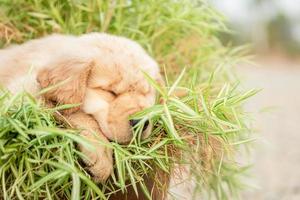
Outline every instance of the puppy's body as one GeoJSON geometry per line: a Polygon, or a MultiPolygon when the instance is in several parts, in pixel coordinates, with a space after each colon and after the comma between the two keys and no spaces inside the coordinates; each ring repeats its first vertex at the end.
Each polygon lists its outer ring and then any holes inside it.
{"type": "MultiPolygon", "coordinates": [[[[59,61],[68,61],[94,62],[98,64],[93,70],[89,82],[89,86],[94,87],[98,87],[104,85],[108,86],[118,78],[120,78],[116,72],[124,69],[129,76],[121,78],[128,78],[124,82],[130,84],[135,77],[140,74],[140,70],[147,72],[150,76],[154,77],[158,75],[159,71],[157,65],[144,51],[139,45],[128,39],[107,34],[91,33],[79,37],[62,35],[55,34],[44,38],[33,40],[21,45],[17,45],[9,47],[0,51],[0,83],[13,92],[19,91],[25,88],[30,92],[35,93],[40,89],[36,78],[38,73],[41,69],[50,67],[54,68],[59,66],[53,64],[59,61]]],[[[119,86],[116,88],[120,93],[126,86],[119,86]]]]}
{"type": "Polygon", "coordinates": [[[112,151],[97,142],[91,131],[96,132],[101,140],[107,142],[111,140],[122,143],[127,142],[133,137],[128,117],[132,114],[154,104],[155,96],[154,90],[144,78],[143,71],[156,80],[160,79],[158,64],[136,43],[125,38],[99,33],[91,33],[86,35],[78,36],[52,35],[44,38],[33,40],[21,45],[12,46],[0,51],[0,85],[4,86],[14,93],[25,89],[34,95],[42,89],[52,85],[56,85],[53,90],[46,92],[42,97],[48,102],[55,104],[81,103],[81,107],[67,110],[63,113],[75,127],[87,129],[81,133],[95,144],[97,152],[91,152],[80,146],[81,151],[89,158],[86,162],[96,181],[103,181],[109,176],[112,170],[112,151]]]}
{"type": "Polygon", "coordinates": [[[85,46],[79,47],[78,42],[74,42],[75,37],[69,36],[54,35],[49,37],[44,38],[30,41],[24,44],[20,45],[12,46],[6,49],[0,51],[0,83],[8,88],[11,92],[17,92],[24,89],[32,93],[36,93],[40,89],[39,85],[37,81],[37,75],[40,70],[47,67],[58,67],[50,65],[54,61],[69,58],[83,59],[87,59],[91,56],[86,54],[87,53],[82,54],[82,51],[84,51],[85,46]]]}

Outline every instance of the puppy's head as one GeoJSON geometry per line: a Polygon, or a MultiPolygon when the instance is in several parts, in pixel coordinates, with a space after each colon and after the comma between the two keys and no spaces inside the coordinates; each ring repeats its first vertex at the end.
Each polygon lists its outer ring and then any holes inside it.
{"type": "MultiPolygon", "coordinates": [[[[161,83],[162,81],[157,63],[136,43],[130,40],[120,37],[112,36],[104,34],[92,34],[84,37],[83,39],[97,45],[97,58],[88,78],[87,87],[82,109],[87,113],[91,114],[97,121],[103,133],[109,139],[121,143],[129,142],[132,138],[133,134],[133,127],[140,121],[128,118],[133,114],[151,106],[155,103],[155,97],[156,93],[154,89],[145,78],[143,72],[146,73],[155,80],[161,83]]],[[[151,131],[151,126],[148,120],[144,121],[143,137],[147,137],[151,131]]]]}
{"type": "MultiPolygon", "coordinates": [[[[132,128],[134,128],[140,120],[133,119],[129,120],[129,116],[144,109],[153,105],[154,103],[154,99],[155,94],[150,91],[146,93],[141,92],[137,91],[129,91],[124,93],[123,93],[116,96],[115,100],[111,102],[108,114],[108,118],[107,122],[110,129],[112,133],[112,139],[122,142],[123,141],[125,142],[131,139],[132,132],[132,128]]],[[[149,134],[151,128],[149,125],[149,121],[144,122],[144,128],[143,135],[144,137],[149,134]]]]}
{"type": "MultiPolygon", "coordinates": [[[[130,116],[142,110],[151,106],[155,103],[155,92],[153,88],[149,85],[145,79],[143,79],[135,82],[128,86],[128,88],[123,91],[117,91],[110,89],[105,89],[101,87],[88,87],[86,91],[86,95],[84,100],[83,109],[85,112],[91,114],[97,121],[104,135],[109,139],[115,141],[119,143],[125,143],[131,140],[133,135],[133,128],[141,121],[134,119],[130,119],[130,116]]],[[[145,120],[143,130],[143,137],[147,137],[151,131],[151,126],[147,120],[145,120]]]]}

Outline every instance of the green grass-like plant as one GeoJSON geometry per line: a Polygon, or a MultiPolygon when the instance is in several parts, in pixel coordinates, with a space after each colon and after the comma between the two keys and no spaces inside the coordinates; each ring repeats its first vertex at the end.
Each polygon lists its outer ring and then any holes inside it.
{"type": "MultiPolygon", "coordinates": [[[[239,177],[247,168],[236,164],[235,153],[239,148],[252,140],[247,123],[248,114],[243,112],[242,103],[257,92],[253,90],[242,92],[238,86],[238,80],[232,71],[232,66],[242,59],[244,47],[233,48],[222,45],[217,36],[221,31],[228,31],[224,25],[223,17],[203,1],[185,0],[178,1],[170,0],[118,0],[114,1],[104,0],[0,0],[0,46],[6,46],[12,43],[18,43],[54,32],[73,34],[80,34],[93,31],[105,32],[128,37],[138,42],[159,62],[166,77],[166,87],[160,88],[149,76],[144,75],[159,93],[158,102],[153,106],[131,117],[142,119],[135,129],[135,137],[128,146],[111,142],[108,146],[114,150],[115,172],[105,184],[95,185],[78,162],[83,155],[76,148],[76,142],[93,148],[78,134],[79,130],[74,130],[64,124],[58,124],[52,115],[64,107],[48,109],[26,92],[12,95],[3,88],[0,94],[0,199],[105,199],[117,191],[126,191],[128,181],[135,190],[138,186],[145,188],[142,175],[151,173],[154,167],[168,173],[175,164],[183,164],[190,167],[190,171],[196,182],[195,197],[198,192],[206,198],[227,199],[238,196],[238,192],[242,184],[239,177]],[[149,119],[155,128],[148,139],[141,140],[139,136],[145,119],[149,119]],[[178,97],[173,93],[181,90],[185,95],[178,97]]],[[[150,198],[152,192],[144,189],[144,193],[150,198]]]]}
{"type": "MultiPolygon", "coordinates": [[[[2,90],[0,97],[1,101],[0,105],[0,139],[1,143],[0,158],[1,196],[5,199],[38,199],[42,197],[50,199],[104,199],[118,190],[126,191],[127,181],[135,188],[139,185],[146,188],[142,179],[143,175],[151,173],[153,166],[169,173],[171,167],[175,164],[189,164],[193,176],[197,176],[197,180],[202,192],[216,192],[216,196],[221,198],[227,196],[225,187],[229,187],[233,192],[241,185],[235,177],[237,173],[243,169],[238,166],[228,156],[235,146],[250,141],[243,132],[247,132],[247,128],[241,121],[242,116],[241,110],[234,108],[255,93],[255,89],[244,93],[236,93],[233,88],[226,91],[223,87],[216,96],[209,96],[187,88],[179,87],[189,94],[181,99],[171,95],[176,85],[172,85],[168,90],[164,90],[149,79],[161,94],[164,103],[155,105],[131,117],[142,119],[135,130],[135,136],[129,145],[122,145],[112,142],[109,147],[114,149],[115,161],[115,173],[105,185],[95,185],[85,171],[78,162],[78,158],[84,156],[76,150],[75,143],[81,143],[89,148],[93,147],[80,136],[78,130],[65,129],[55,121],[53,114],[64,107],[47,109],[27,92],[11,95],[8,91],[2,90]],[[151,136],[142,141],[139,136],[143,126],[143,120],[148,120],[155,126],[151,136]],[[205,101],[210,97],[211,103],[205,101]]],[[[151,194],[145,188],[145,192],[150,198],[151,194]]]]}

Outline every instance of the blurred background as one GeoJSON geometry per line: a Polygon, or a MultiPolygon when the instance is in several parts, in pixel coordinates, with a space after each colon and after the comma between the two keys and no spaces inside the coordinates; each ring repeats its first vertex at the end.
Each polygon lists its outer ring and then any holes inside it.
{"type": "Polygon", "coordinates": [[[213,0],[214,6],[228,18],[229,27],[235,32],[221,35],[224,43],[242,44],[249,43],[253,52],[255,65],[247,64],[238,65],[238,72],[242,78],[243,83],[246,88],[251,87],[262,88],[262,91],[251,100],[247,106],[247,110],[254,113],[254,118],[253,125],[256,129],[258,139],[255,146],[255,151],[252,157],[254,161],[254,166],[251,173],[255,176],[251,184],[255,187],[246,191],[242,199],[277,200],[287,200],[300,199],[300,173],[298,169],[300,168],[300,132],[298,128],[300,124],[300,9],[300,0],[213,0]]]}

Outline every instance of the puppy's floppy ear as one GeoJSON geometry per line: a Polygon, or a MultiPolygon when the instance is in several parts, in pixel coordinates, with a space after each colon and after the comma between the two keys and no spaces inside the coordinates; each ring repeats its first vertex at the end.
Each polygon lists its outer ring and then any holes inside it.
{"type": "MultiPolygon", "coordinates": [[[[43,94],[46,101],[50,101],[55,104],[75,104],[82,103],[84,98],[86,89],[88,76],[91,69],[94,63],[90,61],[80,60],[67,60],[63,60],[58,62],[52,63],[47,67],[38,72],[37,80],[42,88],[45,88],[53,86],[50,90],[43,94]]],[[[65,114],[69,114],[74,112],[80,109],[79,107],[74,107],[64,111],[65,114]]]]}

